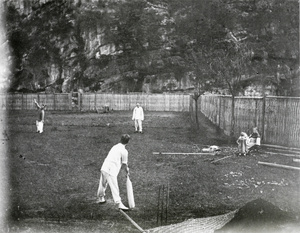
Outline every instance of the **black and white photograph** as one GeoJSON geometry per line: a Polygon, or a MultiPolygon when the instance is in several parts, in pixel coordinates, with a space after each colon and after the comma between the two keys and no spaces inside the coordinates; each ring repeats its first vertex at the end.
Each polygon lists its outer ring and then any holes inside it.
{"type": "Polygon", "coordinates": [[[300,125],[299,0],[0,0],[0,172],[0,233],[242,233],[300,233],[300,125]]]}

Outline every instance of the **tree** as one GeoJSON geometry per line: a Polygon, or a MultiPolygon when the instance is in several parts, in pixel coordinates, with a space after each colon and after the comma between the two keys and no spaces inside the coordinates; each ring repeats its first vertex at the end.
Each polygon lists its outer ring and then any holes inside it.
{"type": "Polygon", "coordinates": [[[242,11],[243,16],[240,20],[242,28],[246,32],[248,37],[247,42],[248,46],[252,53],[250,76],[258,76],[262,85],[270,83],[276,87],[276,91],[278,95],[293,95],[295,86],[294,84],[299,62],[299,1],[261,0],[258,1],[253,1],[253,3],[247,7],[243,3],[235,6],[242,11]]]}
{"type": "MultiPolygon", "coordinates": [[[[294,84],[297,78],[299,55],[298,41],[299,37],[298,22],[299,16],[297,0],[284,1],[278,0],[233,1],[229,0],[187,0],[183,2],[178,0],[108,1],[78,1],[74,4],[67,0],[61,1],[54,0],[38,6],[30,3],[33,7],[29,16],[21,15],[9,4],[7,13],[8,36],[14,60],[14,76],[12,80],[13,90],[25,85],[32,90],[52,84],[59,89],[66,85],[71,90],[87,86],[94,90],[98,90],[105,79],[111,79],[111,83],[117,86],[116,91],[141,91],[144,80],[159,77],[175,77],[178,82],[183,77],[191,76],[195,86],[195,94],[213,90],[221,89],[218,73],[227,72],[232,75],[237,72],[237,65],[243,60],[243,56],[251,56],[251,64],[240,68],[238,76],[233,76],[229,83],[241,82],[239,86],[246,85],[244,77],[248,78],[247,84],[254,79],[263,83],[270,82],[277,87],[277,94],[295,94],[294,84]],[[104,46],[111,47],[112,53],[94,55],[104,46]],[[220,61],[229,71],[215,70],[223,67],[214,66],[219,57],[220,61]],[[57,77],[53,78],[49,69],[53,65],[57,70],[57,77]],[[243,76],[243,80],[232,80],[243,76]],[[242,49],[234,50],[241,45],[242,49]],[[65,85],[67,80],[71,84],[65,85]]],[[[226,90],[233,88],[227,83],[226,90]]]]}
{"type": "MultiPolygon", "coordinates": [[[[244,85],[252,81],[249,77],[260,75],[262,85],[271,80],[267,77],[274,76],[272,83],[276,84],[279,91],[285,79],[278,80],[278,76],[285,74],[285,77],[289,76],[293,77],[291,70],[297,70],[294,65],[290,66],[293,61],[295,65],[298,58],[295,57],[294,61],[284,59],[285,55],[277,56],[275,51],[280,48],[284,51],[298,51],[298,31],[293,29],[297,28],[298,9],[296,1],[285,2],[274,0],[244,1],[230,1],[226,0],[206,1],[198,1],[190,0],[183,2],[175,0],[169,0],[170,10],[175,20],[175,27],[174,36],[175,40],[185,40],[182,46],[181,55],[187,58],[190,70],[193,74],[194,78],[195,89],[193,97],[197,101],[201,93],[212,90],[227,90],[232,97],[232,111],[231,134],[232,136],[235,124],[234,113],[234,100],[235,96],[243,94],[244,85]],[[288,32],[288,38],[283,37],[282,31],[288,32]],[[287,43],[287,38],[292,42],[287,43]],[[293,14],[289,17],[288,12],[293,14]]],[[[286,81],[285,89],[290,82],[286,81]]]]}
{"type": "Polygon", "coordinates": [[[191,80],[193,80],[194,88],[194,92],[192,96],[195,102],[195,111],[196,115],[195,116],[197,128],[199,129],[198,114],[198,101],[201,95],[202,95],[206,92],[210,92],[214,90],[214,87],[216,87],[216,82],[215,84],[216,79],[212,76],[213,73],[211,69],[211,65],[208,55],[205,51],[200,52],[202,53],[191,51],[189,53],[190,57],[188,60],[190,65],[191,75],[191,80]]]}
{"type": "Polygon", "coordinates": [[[155,5],[142,1],[134,0],[136,1],[126,1],[114,6],[115,12],[110,24],[111,32],[106,35],[107,40],[111,42],[116,48],[117,53],[114,57],[119,72],[122,80],[125,80],[130,91],[141,91],[141,85],[137,85],[138,83],[142,84],[145,76],[158,73],[164,65],[162,59],[164,47],[163,47],[165,31],[164,19],[166,17],[164,9],[157,9],[155,5]]]}
{"type": "Polygon", "coordinates": [[[219,88],[226,88],[229,92],[231,96],[232,101],[231,102],[231,130],[230,135],[233,136],[235,127],[235,97],[243,90],[244,86],[242,85],[242,81],[247,77],[248,71],[247,71],[250,63],[250,59],[249,52],[247,48],[244,44],[236,44],[233,46],[229,46],[227,50],[223,50],[217,51],[216,55],[214,59],[213,65],[218,83],[219,88]]]}
{"type": "Polygon", "coordinates": [[[182,69],[189,74],[194,85],[194,89],[193,98],[195,102],[196,121],[197,127],[199,127],[198,118],[198,101],[200,96],[206,92],[214,91],[217,87],[215,74],[212,68],[213,57],[216,50],[220,49],[220,41],[224,40],[226,33],[224,25],[226,23],[231,26],[231,17],[225,18],[225,11],[220,8],[217,1],[200,1],[190,0],[183,3],[179,1],[169,1],[170,5],[170,11],[174,18],[175,24],[173,34],[174,45],[173,50],[177,50],[180,57],[182,57],[187,68],[188,69],[182,69]]]}
{"type": "Polygon", "coordinates": [[[26,17],[21,15],[15,10],[13,6],[8,6],[8,12],[7,21],[10,26],[8,30],[8,37],[10,42],[10,46],[13,48],[14,62],[15,65],[13,70],[14,76],[11,86],[12,90],[17,90],[21,86],[25,86],[33,91],[44,90],[48,86],[56,86],[56,90],[61,90],[61,86],[63,82],[62,75],[68,68],[72,69],[80,63],[78,70],[84,69],[84,63],[80,62],[85,60],[84,47],[84,42],[81,36],[80,28],[76,23],[76,10],[66,1],[50,1],[40,6],[32,8],[32,12],[26,17]],[[53,80],[49,75],[49,67],[53,66],[58,67],[58,76],[53,80]]]}

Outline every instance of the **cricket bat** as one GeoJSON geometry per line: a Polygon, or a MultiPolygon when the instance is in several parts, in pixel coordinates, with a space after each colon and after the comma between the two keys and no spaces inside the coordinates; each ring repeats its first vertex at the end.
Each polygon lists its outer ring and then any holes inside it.
{"type": "Polygon", "coordinates": [[[130,208],[134,208],[135,206],[134,197],[132,183],[130,180],[129,176],[127,176],[126,185],[127,192],[128,204],[130,208]]]}

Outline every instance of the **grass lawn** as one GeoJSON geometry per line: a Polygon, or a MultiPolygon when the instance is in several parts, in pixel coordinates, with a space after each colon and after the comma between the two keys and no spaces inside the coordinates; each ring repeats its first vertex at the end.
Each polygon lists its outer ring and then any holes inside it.
{"type": "MultiPolygon", "coordinates": [[[[222,214],[241,207],[251,200],[262,198],[291,213],[296,217],[300,218],[299,171],[262,166],[257,163],[261,161],[297,166],[290,157],[266,154],[262,151],[246,157],[235,156],[236,145],[229,144],[227,139],[202,116],[198,117],[202,127],[197,131],[191,126],[189,113],[161,112],[145,112],[144,134],[135,134],[130,111],[116,111],[105,114],[85,113],[46,112],[44,134],[35,133],[36,112],[13,111],[8,114],[7,125],[7,135],[9,140],[3,141],[7,146],[7,171],[9,179],[9,207],[7,211],[10,220],[8,226],[11,232],[139,232],[117,209],[113,203],[110,190],[107,191],[107,203],[103,205],[95,204],[101,165],[111,147],[119,142],[121,134],[128,133],[132,136],[127,148],[129,152],[129,164],[135,197],[136,208],[127,214],[144,229],[149,229],[157,226],[181,222],[190,218],[198,218],[222,214]],[[170,185],[167,220],[157,223],[158,192],[161,185],[170,185]],[[154,155],[153,152],[198,152],[206,145],[219,145],[222,149],[221,155],[154,155]],[[233,156],[213,164],[211,159],[218,159],[229,155],[233,156]]],[[[123,202],[127,205],[125,178],[125,173],[119,173],[119,186],[123,202]]]]}

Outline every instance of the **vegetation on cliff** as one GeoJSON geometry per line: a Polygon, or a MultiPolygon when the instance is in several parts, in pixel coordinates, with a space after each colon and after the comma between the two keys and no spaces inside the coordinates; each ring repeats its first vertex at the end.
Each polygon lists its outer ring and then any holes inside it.
{"type": "Polygon", "coordinates": [[[252,91],[260,87],[262,93],[269,87],[273,94],[282,95],[299,96],[299,32],[298,28],[299,4],[296,0],[285,1],[277,0],[201,0],[187,0],[183,2],[178,0],[88,1],[50,0],[45,3],[35,2],[21,9],[12,2],[5,1],[6,34],[11,54],[10,91],[44,91],[67,92],[80,89],[92,91],[138,92],[142,91],[153,92],[192,90],[197,95],[210,91],[235,95],[243,93],[246,87],[255,86],[252,91]]]}

